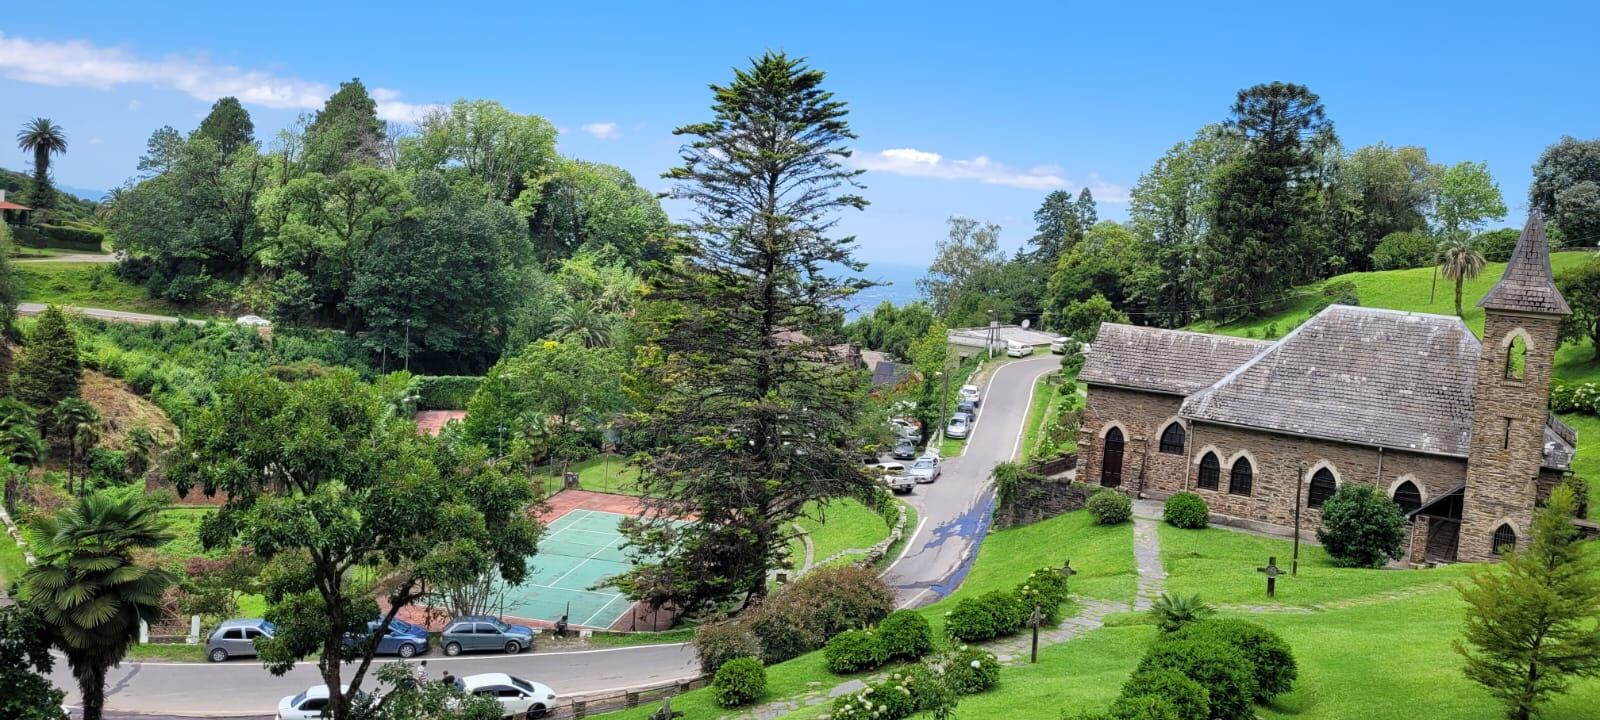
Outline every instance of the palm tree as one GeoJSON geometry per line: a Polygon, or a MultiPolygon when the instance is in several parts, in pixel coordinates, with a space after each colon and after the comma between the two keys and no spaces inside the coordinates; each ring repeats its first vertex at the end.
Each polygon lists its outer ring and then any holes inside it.
{"type": "Polygon", "coordinates": [[[63,154],[67,151],[68,142],[63,130],[49,119],[40,117],[26,123],[16,136],[19,148],[25,152],[32,152],[34,156],[34,196],[32,200],[39,209],[47,209],[51,204],[51,191],[48,187],[48,174],[51,154],[63,154]]]}
{"type": "Polygon", "coordinates": [[[1202,601],[1200,595],[1196,594],[1186,596],[1163,592],[1153,601],[1150,612],[1163,632],[1174,632],[1187,624],[1202,620],[1214,614],[1215,610],[1208,604],[1202,601]]]}
{"type": "Polygon", "coordinates": [[[1473,243],[1463,235],[1454,235],[1439,244],[1437,254],[1439,267],[1445,278],[1455,281],[1455,311],[1458,316],[1462,315],[1462,297],[1463,285],[1466,280],[1474,279],[1484,269],[1486,262],[1473,243]]]}
{"type": "Polygon", "coordinates": [[[553,322],[557,337],[576,336],[587,347],[609,347],[611,342],[611,317],[600,311],[591,303],[575,299],[570,301],[555,314],[553,322]]]}
{"type": "Polygon", "coordinates": [[[50,424],[52,430],[68,442],[68,468],[69,492],[75,476],[76,460],[99,440],[98,423],[101,417],[95,408],[80,398],[73,396],[64,399],[51,410],[50,424]]]}
{"type": "Polygon", "coordinates": [[[22,576],[20,599],[46,622],[50,643],[64,653],[81,691],[84,720],[101,720],[106,672],[121,661],[137,638],[140,621],[158,618],[160,597],[174,579],[167,571],[135,563],[135,551],[155,548],[172,539],[158,505],[132,494],[99,493],[83,498],[52,516],[34,521],[29,534],[38,563],[22,576]]]}

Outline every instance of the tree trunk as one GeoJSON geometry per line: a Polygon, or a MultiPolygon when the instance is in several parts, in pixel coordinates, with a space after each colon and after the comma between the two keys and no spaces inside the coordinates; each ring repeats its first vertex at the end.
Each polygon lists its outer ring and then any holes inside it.
{"type": "Polygon", "coordinates": [[[5,509],[8,515],[12,517],[16,516],[15,496],[18,489],[18,478],[16,473],[9,473],[5,479],[3,500],[5,509]]]}
{"type": "Polygon", "coordinates": [[[104,692],[106,669],[102,667],[94,667],[86,669],[85,675],[79,677],[79,686],[82,697],[83,720],[101,720],[103,714],[104,692]]]}
{"type": "Polygon", "coordinates": [[[1457,277],[1455,284],[1455,310],[1458,317],[1462,316],[1462,297],[1464,277],[1457,277]]]}

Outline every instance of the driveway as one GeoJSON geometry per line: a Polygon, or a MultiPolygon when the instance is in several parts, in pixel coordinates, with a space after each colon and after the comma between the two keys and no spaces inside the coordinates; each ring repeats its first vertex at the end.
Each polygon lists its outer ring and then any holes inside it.
{"type": "Polygon", "coordinates": [[[902,556],[882,575],[895,591],[901,607],[921,607],[947,595],[960,585],[988,527],[994,498],[988,486],[993,466],[1017,458],[1035,382],[1039,377],[1060,367],[1060,358],[1053,354],[1007,363],[994,370],[986,387],[975,425],[961,455],[945,459],[941,479],[932,485],[919,485],[908,501],[919,510],[920,521],[902,556]]]}

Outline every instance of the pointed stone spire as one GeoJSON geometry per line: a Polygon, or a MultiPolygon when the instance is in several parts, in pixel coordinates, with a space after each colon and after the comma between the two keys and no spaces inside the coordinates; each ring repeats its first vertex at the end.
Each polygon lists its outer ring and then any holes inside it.
{"type": "Polygon", "coordinates": [[[1507,264],[1501,280],[1479,301],[1478,306],[1487,309],[1544,314],[1567,315],[1571,313],[1569,306],[1555,285],[1552,274],[1546,232],[1540,211],[1535,209],[1531,213],[1507,264]]]}

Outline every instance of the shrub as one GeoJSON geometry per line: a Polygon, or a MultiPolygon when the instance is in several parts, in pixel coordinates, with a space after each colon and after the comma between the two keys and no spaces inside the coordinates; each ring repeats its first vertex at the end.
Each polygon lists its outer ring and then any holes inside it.
{"type": "Polygon", "coordinates": [[[1176,528],[1199,529],[1207,527],[1209,520],[1209,508],[1203,499],[1195,493],[1187,492],[1179,492],[1170,497],[1164,505],[1163,520],[1176,528]]]}
{"type": "Polygon", "coordinates": [[[1032,572],[1017,588],[1017,594],[1024,602],[1031,615],[1031,605],[1036,601],[1041,610],[1041,622],[1047,625],[1054,625],[1061,620],[1061,607],[1069,598],[1068,579],[1056,569],[1046,567],[1032,572]]]}
{"type": "Polygon", "coordinates": [[[809,608],[780,592],[768,598],[760,604],[745,611],[749,629],[759,641],[761,659],[767,664],[773,664],[793,658],[821,647],[827,638],[819,631],[815,618],[810,615],[809,608]]]}
{"type": "Polygon", "coordinates": [[[1401,559],[1405,523],[1397,505],[1373,486],[1362,484],[1347,484],[1336,491],[1321,507],[1322,526],[1316,536],[1339,566],[1380,568],[1389,558],[1401,559]]]}
{"type": "Polygon", "coordinates": [[[1086,507],[1088,511],[1094,518],[1097,524],[1104,525],[1115,525],[1128,521],[1131,516],[1132,508],[1131,499],[1125,494],[1109,489],[1103,489],[1096,492],[1087,500],[1086,507]]]}
{"type": "Polygon", "coordinates": [[[764,667],[759,660],[753,657],[739,657],[730,660],[722,665],[716,672],[712,682],[712,688],[718,705],[725,708],[741,707],[752,703],[761,698],[766,686],[766,673],[764,667]]]}
{"type": "Polygon", "coordinates": [[[1327,282],[1322,288],[1320,292],[1321,297],[1334,304],[1339,304],[1355,306],[1359,304],[1359,289],[1355,282],[1348,280],[1340,280],[1327,282]]]}
{"type": "Polygon", "coordinates": [[[1181,673],[1170,669],[1152,669],[1134,673],[1123,686],[1121,696],[1111,707],[1110,717],[1116,720],[1136,720],[1146,718],[1158,718],[1176,720],[1206,720],[1210,712],[1209,693],[1203,686],[1181,673]]]}
{"type": "Polygon", "coordinates": [[[1237,648],[1229,644],[1203,638],[1182,638],[1170,637],[1157,642],[1141,661],[1135,673],[1174,670],[1207,689],[1212,720],[1254,720],[1252,701],[1257,692],[1254,673],[1249,659],[1237,648]]]}
{"type": "Polygon", "coordinates": [[[828,670],[837,674],[848,674],[875,669],[885,663],[888,658],[886,651],[876,635],[870,631],[858,630],[847,630],[834,635],[826,644],[824,651],[828,670]]]}
{"type": "Polygon", "coordinates": [[[760,656],[761,645],[756,636],[746,624],[734,620],[702,624],[696,629],[693,640],[702,673],[706,675],[715,675],[722,665],[734,658],[760,656]]]}
{"type": "Polygon", "coordinates": [[[851,566],[815,568],[777,593],[790,601],[809,608],[817,637],[825,639],[843,630],[870,627],[877,624],[888,615],[895,605],[893,593],[874,569],[851,566]]]}
{"type": "Polygon", "coordinates": [[[1297,677],[1297,665],[1289,645],[1277,634],[1259,625],[1241,620],[1209,620],[1188,625],[1175,634],[1173,638],[1200,638],[1229,644],[1239,650],[1253,665],[1256,684],[1255,701],[1265,703],[1275,696],[1289,691],[1297,677]]]}
{"type": "Polygon", "coordinates": [[[1406,232],[1395,232],[1384,237],[1375,248],[1371,256],[1375,270],[1389,270],[1422,267],[1431,263],[1436,251],[1437,244],[1434,238],[1422,233],[1406,232]]]}
{"type": "Polygon", "coordinates": [[[996,590],[975,598],[970,598],[959,601],[947,618],[946,628],[949,635],[960,640],[970,642],[984,640],[1015,633],[1025,625],[1032,609],[1014,593],[996,590]]]}
{"type": "Polygon", "coordinates": [[[944,668],[945,685],[953,692],[963,695],[983,692],[993,687],[998,683],[1001,666],[995,655],[978,649],[963,646],[952,653],[944,668]]]}
{"type": "Polygon", "coordinates": [[[913,705],[913,713],[932,709],[943,700],[947,691],[942,678],[925,665],[916,664],[890,674],[886,682],[903,687],[907,690],[913,705]]]}
{"type": "Polygon", "coordinates": [[[465,409],[471,397],[485,379],[481,376],[419,376],[416,378],[419,397],[418,408],[422,410],[458,410],[465,409]]]}
{"type": "Polygon", "coordinates": [[[1563,482],[1573,493],[1575,501],[1575,517],[1582,519],[1588,518],[1589,509],[1590,487],[1589,481],[1581,475],[1574,474],[1567,477],[1563,482]]]}
{"type": "Polygon", "coordinates": [[[81,250],[98,253],[103,251],[104,234],[97,230],[86,229],[61,225],[39,225],[33,227],[47,239],[47,246],[55,248],[81,250]]]}
{"type": "Polygon", "coordinates": [[[906,610],[892,612],[879,626],[875,635],[887,659],[913,660],[918,659],[932,651],[933,647],[932,631],[927,619],[917,612],[906,610]]]}
{"type": "Polygon", "coordinates": [[[1163,632],[1174,632],[1189,624],[1214,614],[1214,609],[1202,601],[1198,594],[1184,596],[1163,592],[1152,604],[1150,612],[1163,632]]]}
{"type": "Polygon", "coordinates": [[[1519,230],[1514,228],[1503,228],[1479,234],[1472,239],[1487,262],[1508,262],[1520,234],[1519,230]]]}

